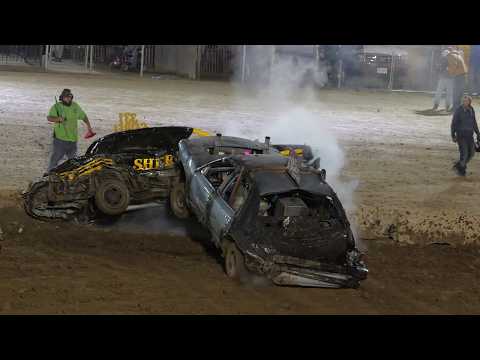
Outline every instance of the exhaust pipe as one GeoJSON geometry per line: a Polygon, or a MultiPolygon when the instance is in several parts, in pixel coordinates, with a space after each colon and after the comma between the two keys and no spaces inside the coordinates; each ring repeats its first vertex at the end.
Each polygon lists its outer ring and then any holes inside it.
{"type": "Polygon", "coordinates": [[[215,147],[220,147],[221,145],[221,139],[222,135],[221,133],[217,133],[216,135],[215,142],[215,147]]]}
{"type": "Polygon", "coordinates": [[[266,152],[269,153],[270,145],[270,137],[268,136],[265,137],[265,142],[266,152]]]}

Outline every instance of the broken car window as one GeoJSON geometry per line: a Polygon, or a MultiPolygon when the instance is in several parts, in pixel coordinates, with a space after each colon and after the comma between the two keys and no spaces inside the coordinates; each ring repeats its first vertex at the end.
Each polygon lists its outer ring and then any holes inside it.
{"type": "Polygon", "coordinates": [[[208,166],[201,170],[202,173],[212,185],[216,189],[220,189],[221,185],[225,183],[234,171],[235,169],[233,165],[228,161],[219,161],[208,166]]]}

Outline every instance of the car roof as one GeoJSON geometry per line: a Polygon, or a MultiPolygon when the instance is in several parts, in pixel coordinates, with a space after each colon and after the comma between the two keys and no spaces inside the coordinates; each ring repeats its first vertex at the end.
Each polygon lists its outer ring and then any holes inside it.
{"type": "Polygon", "coordinates": [[[243,166],[247,169],[251,170],[260,169],[265,169],[278,170],[282,169],[286,170],[289,158],[280,154],[277,152],[273,153],[265,154],[241,155],[235,155],[231,157],[232,161],[241,166],[243,166]]]}
{"type": "Polygon", "coordinates": [[[206,136],[208,137],[191,138],[182,140],[189,152],[192,158],[199,167],[209,162],[225,157],[223,154],[209,154],[208,149],[213,147],[217,148],[234,148],[254,150],[255,151],[260,152],[265,150],[265,145],[261,143],[246,139],[236,137],[224,136],[219,137],[215,136],[206,136]]]}
{"type": "Polygon", "coordinates": [[[203,151],[210,147],[216,146],[225,147],[242,148],[258,150],[264,150],[264,144],[259,142],[237,137],[227,136],[205,136],[207,137],[191,138],[186,141],[187,146],[191,151],[193,153],[199,151],[203,151]]]}
{"type": "Polygon", "coordinates": [[[323,180],[319,174],[311,173],[302,173],[299,178],[298,182],[291,177],[287,171],[258,170],[251,173],[251,176],[257,187],[260,196],[265,196],[275,194],[285,193],[299,190],[318,195],[334,196],[332,188],[323,180]]]}
{"type": "MultiPolygon", "coordinates": [[[[275,149],[271,147],[271,152],[267,153],[236,155],[227,156],[236,166],[243,167],[252,174],[252,178],[255,182],[261,196],[277,193],[288,192],[298,190],[306,191],[311,193],[325,195],[330,195],[334,194],[330,186],[323,180],[319,174],[309,170],[301,170],[300,179],[298,185],[288,173],[288,169],[289,157],[283,156],[275,149]]],[[[200,166],[214,160],[220,159],[226,157],[218,154],[212,155],[208,154],[207,149],[214,146],[227,147],[235,147],[265,151],[265,144],[237,137],[221,136],[222,137],[212,136],[192,139],[192,138],[181,140],[186,143],[193,159],[200,166]]]]}
{"type": "Polygon", "coordinates": [[[302,168],[297,181],[290,175],[288,166],[289,158],[277,153],[272,154],[244,155],[234,155],[228,157],[234,164],[238,168],[242,167],[249,173],[251,178],[255,183],[261,197],[262,196],[284,193],[299,190],[318,195],[326,195],[333,196],[334,193],[331,187],[322,179],[321,175],[316,172],[311,168],[302,168]]]}
{"type": "Polygon", "coordinates": [[[231,156],[232,161],[239,166],[243,166],[246,170],[250,172],[252,178],[255,182],[261,196],[279,193],[283,193],[297,190],[301,190],[315,194],[328,195],[332,195],[333,192],[330,186],[321,178],[320,174],[316,173],[312,168],[302,169],[299,174],[299,179],[298,183],[290,176],[288,168],[289,158],[277,153],[272,153],[268,154],[231,156]]]}

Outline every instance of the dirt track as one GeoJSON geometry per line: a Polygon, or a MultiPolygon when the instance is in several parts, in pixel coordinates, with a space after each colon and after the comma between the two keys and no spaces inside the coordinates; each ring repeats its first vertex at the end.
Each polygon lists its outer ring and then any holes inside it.
{"type": "Polygon", "coordinates": [[[234,283],[225,276],[217,252],[209,247],[203,238],[143,233],[123,233],[117,230],[70,226],[59,231],[58,224],[40,223],[27,218],[19,208],[1,208],[0,223],[6,240],[0,241],[0,313],[19,314],[27,313],[112,314],[144,313],[151,314],[480,314],[478,302],[480,287],[477,280],[480,275],[480,260],[478,248],[457,248],[439,245],[426,246],[396,244],[382,241],[369,241],[367,259],[371,274],[358,290],[345,290],[288,288],[263,285],[247,286],[234,283]],[[20,226],[25,230],[18,234],[20,226]]]}
{"type": "MultiPolygon", "coordinates": [[[[479,228],[480,202],[474,199],[480,188],[479,155],[472,160],[467,179],[458,178],[451,169],[458,153],[449,136],[450,116],[423,116],[415,114],[415,110],[430,108],[432,104],[431,95],[411,93],[393,93],[341,90],[321,90],[312,94],[297,94],[292,101],[300,105],[322,120],[339,140],[348,161],[341,174],[347,179],[358,179],[360,184],[355,193],[358,223],[364,237],[377,238],[393,223],[398,230],[397,240],[408,243],[414,242],[427,243],[438,241],[458,243],[480,243],[480,233],[474,229],[479,228]]],[[[16,190],[24,188],[30,180],[41,175],[46,167],[51,144],[51,125],[46,122],[45,115],[59,91],[69,86],[88,114],[99,137],[111,132],[120,112],[135,112],[150,125],[184,125],[203,128],[213,132],[222,131],[234,124],[247,135],[256,136],[258,126],[275,121],[290,108],[282,103],[270,103],[263,94],[227,83],[178,80],[165,80],[139,79],[135,76],[22,73],[0,72],[0,164],[2,172],[10,175],[0,177],[0,189],[16,190]]],[[[81,139],[79,152],[83,152],[91,141],[81,139]]],[[[292,127],[298,125],[297,119],[291,119],[292,127]]]]}
{"type": "MultiPolygon", "coordinates": [[[[135,112],[150,125],[173,124],[201,127],[212,131],[224,129],[228,122],[235,122],[252,135],[257,124],[273,120],[277,113],[259,102],[255,95],[222,83],[111,77],[0,72],[0,162],[2,173],[0,180],[0,224],[6,240],[0,241],[0,313],[313,313],[317,314],[354,313],[384,314],[389,313],[480,313],[478,281],[480,265],[478,246],[461,246],[480,242],[479,222],[480,204],[476,196],[480,189],[479,157],[472,161],[470,176],[459,180],[449,169],[457,154],[455,146],[449,139],[449,117],[424,117],[412,114],[414,110],[431,107],[431,99],[427,95],[324,90],[304,102],[304,106],[328,121],[346,153],[348,163],[341,174],[347,179],[357,179],[361,182],[355,193],[358,210],[355,215],[363,238],[368,249],[369,278],[359,290],[336,290],[266,287],[247,288],[233,283],[225,277],[215,251],[206,248],[203,240],[185,230],[190,226],[176,223],[177,232],[172,236],[147,227],[133,233],[121,226],[98,229],[39,223],[26,217],[11,194],[23,189],[31,179],[42,174],[48,157],[51,129],[45,119],[45,114],[59,90],[70,86],[89,115],[99,136],[110,133],[120,111],[135,112]],[[393,223],[400,231],[390,240],[383,232],[393,223]],[[427,245],[435,242],[455,245],[427,245]],[[17,230],[24,224],[24,230],[20,235],[17,230]]],[[[84,151],[89,142],[81,139],[79,151],[84,151]]]]}

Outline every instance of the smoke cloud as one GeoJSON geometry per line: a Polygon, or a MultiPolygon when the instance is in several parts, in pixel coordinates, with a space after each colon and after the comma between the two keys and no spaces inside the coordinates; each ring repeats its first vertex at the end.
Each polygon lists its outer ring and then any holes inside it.
{"type": "MultiPolygon", "coordinates": [[[[306,144],[311,146],[314,156],[320,158],[321,167],[327,171],[327,180],[338,196],[348,214],[352,214],[356,211],[355,198],[355,191],[359,184],[357,179],[346,180],[342,178],[342,171],[346,164],[345,152],[341,147],[335,134],[331,128],[332,122],[322,113],[310,111],[305,104],[306,100],[321,101],[316,90],[324,86],[327,81],[327,70],[308,60],[295,60],[291,57],[280,59],[272,63],[271,68],[263,68],[263,71],[269,71],[269,79],[260,84],[256,82],[256,89],[261,96],[256,97],[273,115],[273,120],[258,124],[253,134],[248,130],[234,123],[227,123],[222,132],[229,136],[252,137],[263,140],[265,136],[270,136],[273,144],[306,144]]],[[[358,242],[357,226],[352,221],[352,230],[358,242]]],[[[257,64],[260,60],[250,59],[250,63],[257,64]]],[[[253,57],[254,52],[248,54],[253,57]]]]}

